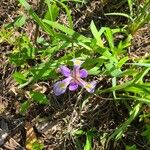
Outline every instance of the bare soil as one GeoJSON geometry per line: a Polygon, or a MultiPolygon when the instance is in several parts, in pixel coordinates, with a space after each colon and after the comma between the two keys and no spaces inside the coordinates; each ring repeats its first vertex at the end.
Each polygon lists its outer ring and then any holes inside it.
{"type": "MultiPolygon", "coordinates": [[[[103,145],[98,142],[99,140],[98,136],[105,132],[110,133],[120,124],[126,120],[127,114],[127,110],[120,105],[117,110],[115,106],[115,102],[111,99],[111,95],[103,95],[99,96],[95,95],[88,100],[85,108],[80,111],[79,105],[83,102],[82,98],[86,93],[82,91],[73,95],[71,93],[58,97],[54,96],[50,91],[53,87],[49,81],[45,82],[39,82],[34,85],[33,88],[46,93],[51,102],[49,105],[45,106],[33,103],[25,116],[19,113],[20,103],[25,99],[25,90],[17,90],[16,84],[12,78],[12,75],[17,68],[10,64],[8,57],[13,47],[7,43],[1,43],[0,46],[0,114],[0,150],[17,150],[30,149],[30,141],[38,139],[44,145],[46,150],[73,150],[78,149],[75,145],[79,139],[70,137],[69,133],[76,129],[83,129],[87,131],[92,128],[96,135],[94,139],[94,150],[121,150],[125,149],[125,143],[136,143],[141,150],[149,150],[150,146],[146,144],[142,136],[141,137],[142,123],[140,124],[136,119],[129,128],[124,138],[116,143],[114,141],[110,141],[107,145],[103,145]]],[[[115,2],[111,2],[103,5],[99,0],[93,0],[84,5],[80,6],[76,9],[73,4],[71,4],[75,30],[84,34],[89,34],[89,27],[91,20],[95,20],[97,26],[100,27],[111,24],[113,28],[120,21],[125,22],[121,18],[117,18],[117,21],[104,16],[104,10],[108,12],[111,11],[109,6],[115,2]]],[[[150,52],[150,25],[146,25],[138,31],[134,36],[133,43],[129,51],[129,56],[133,59],[140,57],[145,57],[145,54],[150,52]]],[[[19,13],[20,9],[22,9],[15,0],[1,0],[0,5],[0,26],[13,20],[19,13]]],[[[28,33],[31,33],[31,27],[34,33],[35,27],[34,23],[29,23],[24,30],[28,33]]],[[[37,5],[37,1],[30,1],[35,10],[37,5]]],[[[99,84],[105,85],[108,81],[103,79],[99,84]]],[[[85,137],[83,136],[79,140],[85,143],[85,137]]]]}

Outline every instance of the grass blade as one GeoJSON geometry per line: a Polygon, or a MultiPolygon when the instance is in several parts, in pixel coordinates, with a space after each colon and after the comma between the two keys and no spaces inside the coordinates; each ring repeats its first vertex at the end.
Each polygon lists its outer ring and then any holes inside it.
{"type": "Polygon", "coordinates": [[[43,30],[44,30],[49,34],[53,36],[54,34],[52,30],[53,29],[48,28],[43,22],[41,18],[40,19],[36,13],[35,13],[31,7],[26,1],[27,0],[19,0],[20,4],[24,6],[25,8],[36,22],[38,23],[41,28],[43,28],[43,30]]]}

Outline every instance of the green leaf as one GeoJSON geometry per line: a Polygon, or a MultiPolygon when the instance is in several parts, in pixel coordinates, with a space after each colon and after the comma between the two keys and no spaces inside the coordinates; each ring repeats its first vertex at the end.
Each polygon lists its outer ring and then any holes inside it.
{"type": "Polygon", "coordinates": [[[95,51],[101,54],[103,56],[104,56],[105,59],[109,59],[112,63],[113,62],[117,63],[118,61],[111,53],[111,51],[110,53],[108,48],[99,48],[95,51]]]}
{"type": "Polygon", "coordinates": [[[21,73],[19,72],[15,72],[13,75],[13,77],[16,81],[17,82],[20,84],[22,84],[26,82],[27,80],[25,76],[21,73]]]}
{"type": "Polygon", "coordinates": [[[34,67],[29,70],[30,71],[29,74],[33,76],[34,80],[34,81],[38,81],[40,79],[41,81],[41,79],[45,80],[43,79],[53,78],[53,79],[57,78],[57,75],[55,70],[57,67],[57,63],[52,63],[52,61],[48,62],[46,62],[45,64],[45,62],[38,65],[39,66],[34,67]]]}
{"type": "Polygon", "coordinates": [[[150,63],[128,63],[126,64],[132,65],[144,67],[146,67],[150,68],[150,63]]]}
{"type": "Polygon", "coordinates": [[[21,27],[25,24],[26,20],[26,16],[25,15],[21,15],[21,16],[16,17],[13,22],[6,24],[5,27],[7,29],[14,27],[21,27]]]}
{"type": "Polygon", "coordinates": [[[149,142],[150,140],[150,125],[146,125],[146,129],[143,133],[142,131],[142,136],[146,137],[149,142]]]}
{"type": "Polygon", "coordinates": [[[107,70],[107,72],[113,76],[113,77],[117,77],[118,76],[122,73],[121,69],[117,67],[112,63],[108,63],[106,64],[105,65],[105,66],[107,70]]]}
{"type": "Polygon", "coordinates": [[[103,47],[103,42],[100,36],[100,34],[95,25],[93,21],[92,21],[90,25],[90,28],[93,35],[97,42],[97,44],[101,47],[103,47]]]}
{"type": "Polygon", "coordinates": [[[53,35],[54,35],[54,32],[51,30],[53,29],[51,29],[46,25],[43,23],[42,19],[38,17],[38,16],[33,10],[29,4],[28,4],[26,0],[18,0],[21,4],[21,6],[22,4],[25,8],[36,22],[40,25],[38,26],[42,26],[40,27],[44,29],[42,30],[45,30],[48,34],[53,35]]]}
{"type": "Polygon", "coordinates": [[[90,131],[86,133],[86,143],[84,147],[84,150],[91,150],[92,148],[92,136],[90,131]]]}
{"type": "Polygon", "coordinates": [[[32,61],[30,60],[34,58],[35,49],[29,48],[30,49],[26,48],[24,48],[20,51],[22,52],[17,52],[16,54],[16,52],[10,55],[10,62],[16,65],[16,66],[20,66],[28,62],[26,61],[28,60],[32,61]]]}
{"type": "Polygon", "coordinates": [[[134,15],[133,14],[133,8],[132,10],[133,4],[133,0],[128,0],[128,3],[130,11],[130,16],[134,15]]]}
{"type": "Polygon", "coordinates": [[[140,103],[136,105],[135,105],[131,112],[130,111],[130,115],[128,119],[119,127],[118,126],[118,130],[117,128],[114,133],[108,138],[108,142],[109,141],[113,138],[115,138],[115,140],[119,140],[123,135],[123,134],[127,128],[130,123],[135,119],[140,112],[142,104],[140,103]]]}
{"type": "Polygon", "coordinates": [[[55,3],[51,4],[49,0],[46,0],[45,3],[47,4],[48,8],[48,9],[46,13],[44,18],[51,21],[56,21],[57,18],[59,14],[59,7],[57,7],[57,5],[55,3]]]}
{"type": "Polygon", "coordinates": [[[19,16],[15,19],[14,24],[14,26],[18,27],[22,27],[25,23],[26,22],[26,18],[25,15],[21,15],[23,16],[19,16]]]}
{"type": "Polygon", "coordinates": [[[35,58],[35,49],[31,43],[29,37],[26,36],[26,35],[22,35],[16,39],[16,41],[13,53],[10,54],[10,59],[11,63],[16,64],[14,65],[20,66],[26,63],[27,63],[27,61],[35,58]]]}
{"type": "Polygon", "coordinates": [[[29,101],[25,101],[25,102],[21,104],[20,111],[20,112],[24,114],[28,109],[30,105],[30,102],[29,101]]]}
{"type": "Polygon", "coordinates": [[[65,9],[67,17],[68,17],[69,25],[70,28],[73,29],[73,23],[71,13],[71,11],[68,7],[68,6],[58,0],[55,1],[57,2],[65,9]]]}
{"type": "Polygon", "coordinates": [[[82,41],[83,43],[86,42],[91,42],[90,38],[88,38],[78,33],[73,30],[72,29],[60,24],[57,22],[55,22],[47,20],[44,19],[43,22],[47,23],[49,25],[54,28],[59,30],[71,36],[73,40],[78,41],[82,41]]]}
{"type": "Polygon", "coordinates": [[[86,133],[81,129],[77,130],[76,130],[72,132],[72,135],[79,136],[84,135],[86,133]]]}
{"type": "Polygon", "coordinates": [[[127,61],[129,60],[128,56],[127,56],[123,58],[118,62],[117,67],[121,68],[126,62],[127,61]]]}
{"type": "Polygon", "coordinates": [[[148,73],[150,69],[150,68],[143,68],[143,70],[142,71],[137,73],[135,77],[134,75],[134,83],[143,82],[143,79],[146,74],[148,74],[148,73]]]}
{"type": "Polygon", "coordinates": [[[100,90],[96,92],[97,94],[100,93],[106,93],[118,90],[122,90],[126,88],[127,87],[131,86],[133,84],[134,80],[130,80],[132,81],[129,81],[125,83],[118,85],[117,85],[113,87],[108,88],[103,90],[100,90]]]}
{"type": "Polygon", "coordinates": [[[30,91],[30,95],[34,101],[40,104],[48,104],[48,100],[46,96],[46,95],[43,94],[39,92],[32,91],[31,93],[30,91]]]}
{"type": "Polygon", "coordinates": [[[136,145],[128,146],[127,144],[126,149],[127,150],[138,150],[136,147],[136,145]]]}
{"type": "Polygon", "coordinates": [[[44,149],[44,145],[38,141],[35,141],[32,145],[33,150],[43,150],[44,149]]]}
{"type": "Polygon", "coordinates": [[[106,28],[104,33],[106,37],[110,47],[111,50],[114,54],[114,42],[113,33],[111,29],[110,28],[106,28]]]}
{"type": "Polygon", "coordinates": [[[97,66],[93,68],[89,70],[88,69],[88,73],[91,75],[98,75],[100,73],[100,69],[99,71],[100,67],[97,66]]]}

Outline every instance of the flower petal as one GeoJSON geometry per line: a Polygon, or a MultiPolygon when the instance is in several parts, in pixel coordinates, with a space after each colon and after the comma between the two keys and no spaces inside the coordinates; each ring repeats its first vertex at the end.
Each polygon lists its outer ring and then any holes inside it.
{"type": "Polygon", "coordinates": [[[78,88],[78,84],[74,82],[72,82],[71,84],[70,82],[69,89],[70,91],[74,91],[78,88]]]}
{"type": "Polygon", "coordinates": [[[74,66],[72,73],[72,77],[75,79],[80,78],[80,67],[78,66],[74,66]]]}
{"type": "Polygon", "coordinates": [[[89,93],[93,93],[95,89],[96,83],[96,81],[92,81],[91,83],[86,83],[84,86],[84,87],[89,93]]]}
{"type": "Polygon", "coordinates": [[[87,83],[87,82],[80,78],[79,77],[76,81],[76,83],[82,87],[84,87],[87,83]]]}
{"type": "Polygon", "coordinates": [[[76,83],[82,87],[84,87],[89,93],[93,93],[95,89],[96,83],[96,81],[91,81],[93,82],[89,83],[80,78],[77,80],[76,79],[76,83]]]}
{"type": "Polygon", "coordinates": [[[86,78],[88,75],[88,73],[86,69],[81,69],[80,72],[80,77],[82,78],[86,78]]]}
{"type": "Polygon", "coordinates": [[[61,81],[56,82],[53,87],[54,92],[56,96],[58,96],[64,93],[65,93],[67,86],[71,83],[69,82],[73,79],[69,77],[70,78],[67,78],[61,81]]]}
{"type": "Polygon", "coordinates": [[[71,72],[69,68],[65,66],[62,66],[57,70],[63,74],[63,76],[67,77],[71,76],[71,72]]]}
{"type": "Polygon", "coordinates": [[[74,64],[74,66],[79,66],[80,67],[84,61],[81,61],[75,58],[73,59],[72,60],[74,64]]]}

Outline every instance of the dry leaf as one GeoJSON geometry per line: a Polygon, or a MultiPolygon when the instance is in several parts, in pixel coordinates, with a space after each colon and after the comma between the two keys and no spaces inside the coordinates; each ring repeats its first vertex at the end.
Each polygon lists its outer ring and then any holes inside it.
{"type": "Polygon", "coordinates": [[[26,128],[25,126],[26,130],[26,149],[28,150],[32,150],[33,148],[32,147],[33,143],[37,141],[37,139],[36,135],[32,126],[28,121],[26,124],[26,128]]]}
{"type": "Polygon", "coordinates": [[[10,138],[8,142],[5,143],[4,147],[8,150],[26,150],[21,146],[19,146],[21,145],[12,138],[10,138]]]}
{"type": "Polygon", "coordinates": [[[6,123],[4,119],[3,118],[0,122],[0,146],[4,144],[4,142],[8,135],[8,128],[7,121],[6,123]]]}

